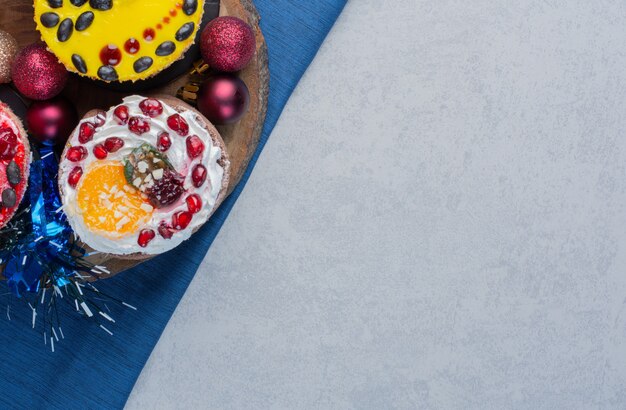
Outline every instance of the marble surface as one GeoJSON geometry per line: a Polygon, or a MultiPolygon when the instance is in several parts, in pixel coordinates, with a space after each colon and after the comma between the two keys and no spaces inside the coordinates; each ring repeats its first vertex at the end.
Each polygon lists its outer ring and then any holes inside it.
{"type": "Polygon", "coordinates": [[[405,0],[352,0],[291,100],[248,185],[177,310],[134,389],[127,408],[311,409],[456,408],[576,409],[623,408],[626,402],[626,51],[626,5],[623,1],[533,0],[517,1],[405,0]]]}

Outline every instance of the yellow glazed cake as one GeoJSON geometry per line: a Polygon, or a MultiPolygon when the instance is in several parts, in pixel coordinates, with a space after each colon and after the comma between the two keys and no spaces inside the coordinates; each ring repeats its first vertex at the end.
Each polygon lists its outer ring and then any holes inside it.
{"type": "Polygon", "coordinates": [[[70,71],[92,78],[97,78],[104,81],[135,81],[148,78],[160,72],[182,57],[187,49],[192,45],[201,21],[205,0],[34,0],[35,20],[37,28],[48,47],[70,71]]]}

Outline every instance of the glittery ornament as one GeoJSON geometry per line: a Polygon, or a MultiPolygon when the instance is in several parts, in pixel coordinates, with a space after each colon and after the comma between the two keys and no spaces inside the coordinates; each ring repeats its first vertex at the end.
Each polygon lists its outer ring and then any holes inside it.
{"type": "Polygon", "coordinates": [[[36,100],[45,100],[54,97],[60,93],[67,82],[68,74],[65,68],[57,59],[53,54],[48,51],[43,43],[34,43],[24,48],[16,55],[12,69],[12,76],[14,84],[17,88],[25,97],[36,100]]]}
{"type": "Polygon", "coordinates": [[[29,133],[35,137],[39,141],[48,145],[63,145],[67,140],[71,132],[78,124],[78,115],[75,107],[65,97],[57,97],[47,101],[35,101],[28,109],[26,117],[26,125],[29,133]]]}
{"type": "Polygon", "coordinates": [[[249,107],[250,99],[249,91],[246,85],[242,80],[235,76],[230,74],[221,74],[209,78],[201,85],[197,95],[197,106],[199,111],[208,119],[215,124],[220,125],[231,124],[237,122],[245,114],[249,107]]]}
{"type": "Polygon", "coordinates": [[[11,80],[11,68],[16,54],[18,50],[18,45],[16,40],[8,33],[4,31],[0,30],[0,83],[9,83],[11,80]]]}
{"type": "Polygon", "coordinates": [[[251,27],[247,23],[240,19],[235,17],[220,17],[211,21],[205,28],[202,33],[200,46],[203,59],[215,70],[227,72],[234,72],[243,69],[250,61],[255,52],[256,44],[254,32],[251,27]]]}

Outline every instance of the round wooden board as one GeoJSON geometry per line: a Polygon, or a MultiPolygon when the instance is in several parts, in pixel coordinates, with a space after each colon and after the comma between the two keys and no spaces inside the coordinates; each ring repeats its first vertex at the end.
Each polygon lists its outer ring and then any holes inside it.
{"type": "MultiPolygon", "coordinates": [[[[260,19],[252,0],[220,0],[220,15],[235,16],[247,21],[255,30],[257,51],[252,61],[239,75],[249,88],[251,98],[249,111],[237,124],[217,127],[226,144],[231,162],[231,179],[228,193],[230,194],[242,177],[257,146],[266,116],[269,85],[268,57],[266,44],[259,26],[260,19]]],[[[0,28],[12,34],[16,38],[21,48],[40,39],[33,20],[33,0],[3,0],[0,9],[0,28]]],[[[111,91],[100,87],[91,82],[72,76],[63,94],[75,103],[81,117],[88,111],[95,108],[106,109],[119,103],[123,97],[130,94],[111,91]]],[[[89,261],[95,264],[105,266],[113,275],[130,268],[146,260],[123,260],[110,255],[101,254],[90,257],[89,261]]],[[[184,76],[164,86],[150,90],[147,94],[166,94],[175,96],[178,89],[187,83],[188,77],[184,76]]]]}

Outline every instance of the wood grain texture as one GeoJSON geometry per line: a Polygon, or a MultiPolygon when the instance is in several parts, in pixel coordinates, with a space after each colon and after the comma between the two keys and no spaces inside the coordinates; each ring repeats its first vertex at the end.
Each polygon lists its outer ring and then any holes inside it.
{"type": "MultiPolygon", "coordinates": [[[[248,22],[255,31],[257,47],[256,53],[251,63],[238,74],[249,88],[251,98],[249,112],[236,124],[217,127],[226,145],[231,161],[231,178],[228,194],[230,194],[241,179],[257,147],[267,111],[267,103],[269,91],[269,76],[267,47],[259,25],[260,19],[252,0],[221,0],[220,15],[236,16],[248,22]]],[[[15,37],[21,47],[40,39],[34,23],[32,0],[2,0],[0,11],[0,29],[7,31],[15,37]]],[[[128,94],[112,91],[97,85],[92,81],[83,79],[75,75],[71,75],[70,80],[63,94],[75,103],[81,117],[90,110],[95,108],[106,109],[117,104],[128,94]]],[[[93,263],[106,266],[113,275],[130,268],[148,258],[128,260],[100,254],[89,259],[93,263]]],[[[177,90],[188,82],[188,76],[183,76],[164,86],[151,90],[148,94],[159,94],[176,95],[177,90]]]]}

